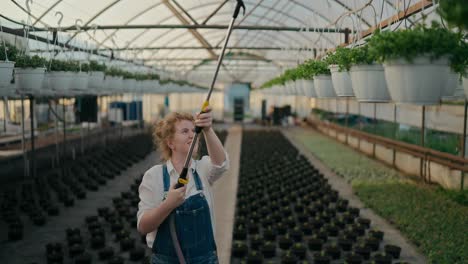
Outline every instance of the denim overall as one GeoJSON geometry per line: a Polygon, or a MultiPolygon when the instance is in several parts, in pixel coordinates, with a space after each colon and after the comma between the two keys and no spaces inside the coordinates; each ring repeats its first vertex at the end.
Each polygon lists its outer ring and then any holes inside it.
{"type": "MultiPolygon", "coordinates": [[[[170,219],[172,215],[175,219],[176,232],[186,263],[189,264],[214,264],[218,263],[216,248],[212,227],[209,206],[202,191],[201,192],[188,198],[167,217],[159,227],[152,248],[153,253],[152,264],[164,264],[168,263],[173,264],[179,263],[170,232],[170,219]]],[[[163,167],[163,175],[164,189],[165,197],[169,190],[170,184],[170,177],[165,164],[163,167]]],[[[197,172],[192,170],[197,190],[203,191],[202,183],[197,172]]]]}

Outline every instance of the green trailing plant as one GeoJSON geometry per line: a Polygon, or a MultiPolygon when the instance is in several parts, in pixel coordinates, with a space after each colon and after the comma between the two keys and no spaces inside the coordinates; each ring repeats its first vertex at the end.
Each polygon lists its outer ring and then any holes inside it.
{"type": "Polygon", "coordinates": [[[4,44],[3,41],[0,41],[0,61],[6,61],[7,57],[9,61],[15,61],[18,54],[18,49],[14,46],[11,45],[7,43],[4,44]],[[6,54],[5,52],[6,50],[6,54]]]}
{"type": "Polygon", "coordinates": [[[367,64],[369,65],[375,63],[377,59],[375,55],[369,52],[369,48],[367,45],[363,45],[365,46],[362,46],[351,49],[350,56],[351,61],[351,65],[358,65],[367,64]]]}
{"type": "Polygon", "coordinates": [[[62,71],[73,72],[77,72],[80,70],[79,63],[80,62],[74,61],[66,61],[53,59],[48,63],[47,67],[48,71],[62,71]]]}
{"type": "Polygon", "coordinates": [[[107,76],[118,77],[124,76],[125,73],[126,72],[118,68],[112,67],[110,68],[108,68],[105,72],[105,73],[107,76]]]}
{"type": "Polygon", "coordinates": [[[107,66],[96,61],[92,60],[89,63],[89,71],[93,71],[106,72],[107,68],[107,66]]]}
{"type": "Polygon", "coordinates": [[[417,57],[423,55],[429,56],[431,60],[437,59],[444,56],[448,57],[451,63],[452,68],[456,67],[457,59],[455,59],[460,48],[461,38],[461,34],[455,33],[440,26],[440,24],[433,22],[431,27],[427,27],[423,25],[418,25],[411,29],[393,31],[377,32],[369,41],[369,51],[376,57],[378,61],[383,62],[394,59],[403,58],[410,62],[417,57]]]}
{"type": "Polygon", "coordinates": [[[32,56],[26,55],[18,55],[16,58],[15,63],[15,67],[18,68],[40,68],[45,67],[47,63],[46,59],[43,58],[36,55],[32,56]]]}
{"type": "Polygon", "coordinates": [[[468,29],[468,4],[466,0],[439,0],[439,6],[437,10],[440,16],[450,24],[448,25],[456,26],[461,29],[468,29]]]}
{"type": "Polygon", "coordinates": [[[338,47],[335,51],[334,53],[329,53],[327,57],[325,58],[325,62],[330,65],[338,65],[340,73],[342,71],[349,71],[352,62],[351,59],[351,49],[342,47],[338,47]]]}

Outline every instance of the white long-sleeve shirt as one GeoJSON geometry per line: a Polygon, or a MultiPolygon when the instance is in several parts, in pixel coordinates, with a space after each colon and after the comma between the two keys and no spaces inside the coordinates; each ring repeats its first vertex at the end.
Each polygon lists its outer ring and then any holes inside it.
{"type": "MultiPolygon", "coordinates": [[[[224,172],[228,170],[229,166],[229,161],[227,153],[225,151],[226,160],[219,166],[213,165],[209,156],[203,156],[201,160],[192,160],[190,168],[188,172],[188,181],[185,199],[200,192],[196,188],[195,182],[192,173],[192,169],[196,170],[203,185],[203,193],[207,200],[209,206],[213,233],[215,232],[214,210],[212,188],[213,183],[221,177],[224,172]]],[[[164,194],[163,171],[162,172],[163,165],[159,164],[154,166],[145,172],[141,183],[139,187],[139,193],[140,201],[138,205],[137,220],[138,218],[137,224],[138,226],[143,215],[146,211],[158,207],[163,201],[164,194]]],[[[179,176],[170,159],[166,163],[167,169],[170,176],[170,186],[176,183],[179,176]]],[[[151,248],[157,232],[157,229],[146,235],[147,245],[151,248]]]]}

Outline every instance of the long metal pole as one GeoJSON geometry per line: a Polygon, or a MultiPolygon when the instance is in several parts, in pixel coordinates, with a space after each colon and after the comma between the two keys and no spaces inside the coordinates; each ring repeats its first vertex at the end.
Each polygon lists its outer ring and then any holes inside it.
{"type": "MultiPolygon", "coordinates": [[[[238,0],[238,1],[234,15],[230,22],[224,44],[220,55],[218,59],[217,65],[214,76],[211,83],[210,88],[205,101],[202,106],[202,112],[208,107],[210,98],[217,78],[222,61],[224,57],[225,51],[232,31],[233,25],[241,7],[244,5],[242,1],[238,0]]],[[[202,129],[196,126],[196,132],[190,146],[189,151],[187,154],[183,169],[181,173],[177,183],[176,188],[179,188],[188,183],[187,178],[188,167],[192,156],[193,150],[195,145],[198,140],[198,137],[202,129]]]]}
{"type": "Polygon", "coordinates": [[[66,110],[65,101],[65,97],[63,97],[63,103],[62,107],[63,111],[63,134],[62,151],[63,149],[62,157],[63,161],[65,161],[66,151],[66,110]]]}
{"type": "Polygon", "coordinates": [[[24,177],[27,177],[28,175],[28,167],[27,155],[25,147],[25,120],[24,115],[25,117],[24,108],[24,98],[22,93],[21,96],[21,120],[22,138],[22,148],[24,163],[24,177]]]}
{"type": "Polygon", "coordinates": [[[36,177],[35,155],[35,145],[34,130],[35,132],[34,125],[34,98],[31,94],[30,99],[30,117],[31,123],[30,121],[31,127],[31,142],[30,161],[30,174],[34,180],[35,176],[36,177]]]}
{"type": "MultiPolygon", "coordinates": [[[[425,144],[425,105],[423,105],[422,108],[422,112],[421,129],[421,140],[420,144],[423,148],[425,144]]],[[[425,174],[423,170],[424,159],[422,157],[420,160],[420,175],[424,180],[425,182],[425,174]]]]}

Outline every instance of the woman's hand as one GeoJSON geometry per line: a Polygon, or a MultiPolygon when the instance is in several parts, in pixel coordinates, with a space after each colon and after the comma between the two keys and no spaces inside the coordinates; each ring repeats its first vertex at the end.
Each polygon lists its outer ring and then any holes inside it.
{"type": "Polygon", "coordinates": [[[202,113],[198,113],[195,118],[195,125],[199,127],[202,127],[203,131],[208,131],[212,126],[212,116],[211,111],[212,113],[212,109],[209,105],[208,107],[206,107],[204,112],[202,113]]]}
{"type": "Polygon", "coordinates": [[[175,185],[177,184],[175,184],[171,186],[169,190],[165,202],[166,200],[166,202],[170,208],[174,209],[181,205],[185,200],[185,196],[186,186],[184,185],[183,187],[176,189],[175,190],[175,185]]]}

